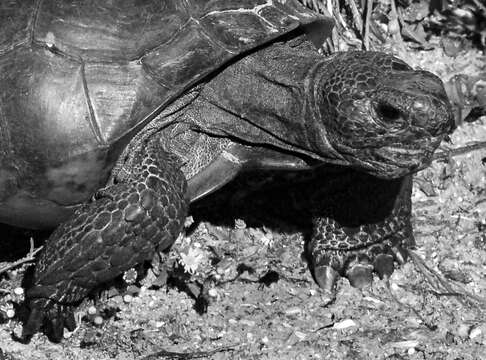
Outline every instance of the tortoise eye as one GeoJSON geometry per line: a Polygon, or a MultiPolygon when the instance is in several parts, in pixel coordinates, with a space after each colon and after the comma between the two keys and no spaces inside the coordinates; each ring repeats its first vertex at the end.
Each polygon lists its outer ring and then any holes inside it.
{"type": "Polygon", "coordinates": [[[400,119],[402,114],[401,114],[400,110],[388,104],[382,103],[380,103],[376,108],[376,112],[381,119],[385,122],[390,123],[394,122],[400,119]]]}

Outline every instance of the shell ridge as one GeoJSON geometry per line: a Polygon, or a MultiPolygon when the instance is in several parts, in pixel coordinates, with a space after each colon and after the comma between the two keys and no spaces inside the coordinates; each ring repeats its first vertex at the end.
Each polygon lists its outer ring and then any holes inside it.
{"type": "Polygon", "coordinates": [[[81,76],[83,87],[84,94],[89,114],[90,114],[89,119],[87,119],[99,145],[106,145],[106,141],[103,136],[100,123],[96,115],[91,99],[89,92],[89,88],[87,83],[85,69],[85,64],[83,60],[81,63],[81,76]]]}
{"type": "Polygon", "coordinates": [[[40,11],[41,5],[42,7],[43,0],[37,0],[30,20],[30,24],[29,39],[28,41],[31,45],[34,41],[34,35],[36,27],[38,22],[40,11]]]}
{"type": "Polygon", "coordinates": [[[215,45],[221,48],[227,52],[233,55],[237,54],[237,52],[235,52],[227,47],[221,42],[216,39],[213,38],[206,30],[199,20],[191,17],[198,26],[202,35],[210,42],[215,45]]]}
{"type": "MultiPolygon", "coordinates": [[[[256,5],[255,7],[251,8],[245,8],[231,9],[225,10],[211,11],[207,13],[201,17],[203,19],[215,15],[224,13],[233,14],[248,14],[253,13],[258,17],[260,21],[264,22],[267,26],[271,28],[272,32],[278,32],[278,30],[273,23],[264,18],[261,14],[262,9],[270,7],[274,7],[273,0],[269,0],[265,3],[260,5],[256,5]]],[[[295,20],[299,19],[294,16],[290,15],[288,16],[295,20]]]]}
{"type": "Polygon", "coordinates": [[[132,59],[129,61],[139,61],[143,62],[144,57],[145,57],[149,54],[156,51],[160,48],[174,41],[185,28],[191,21],[192,17],[190,16],[184,24],[166,41],[158,44],[149,49],[145,49],[139,56],[136,56],[132,59]]]}

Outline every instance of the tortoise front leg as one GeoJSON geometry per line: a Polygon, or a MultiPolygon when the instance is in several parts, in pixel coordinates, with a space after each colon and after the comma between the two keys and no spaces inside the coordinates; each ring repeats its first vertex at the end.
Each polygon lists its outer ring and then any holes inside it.
{"type": "MultiPolygon", "coordinates": [[[[393,188],[383,188],[377,189],[383,197],[383,207],[387,207],[386,202],[392,201],[392,206],[381,220],[354,226],[340,224],[336,219],[322,216],[314,218],[314,227],[312,237],[308,244],[308,249],[315,278],[320,287],[327,291],[333,298],[335,284],[339,276],[346,276],[354,287],[362,287],[371,283],[373,270],[382,278],[390,276],[394,269],[394,259],[402,265],[407,259],[407,253],[404,249],[415,245],[410,219],[411,213],[411,200],[412,176],[408,176],[395,184],[389,183],[393,188]]],[[[371,194],[364,192],[359,195],[350,195],[346,206],[352,207],[356,205],[356,200],[366,201],[371,194]]],[[[369,207],[368,212],[380,206],[379,202],[375,206],[369,207]]]]}
{"type": "Polygon", "coordinates": [[[188,206],[186,195],[186,181],[178,166],[176,158],[161,147],[159,139],[155,137],[143,144],[132,158],[131,165],[122,178],[115,178],[114,183],[101,190],[95,200],[81,207],[69,220],[58,227],[47,241],[35,269],[34,284],[25,294],[31,310],[30,316],[24,327],[22,336],[26,341],[44,325],[44,331],[52,341],[61,341],[64,326],[71,330],[75,326],[73,314],[73,306],[80,302],[93,288],[116,277],[124,271],[152,257],[155,251],[167,248],[173,243],[182,229],[188,206]]]}

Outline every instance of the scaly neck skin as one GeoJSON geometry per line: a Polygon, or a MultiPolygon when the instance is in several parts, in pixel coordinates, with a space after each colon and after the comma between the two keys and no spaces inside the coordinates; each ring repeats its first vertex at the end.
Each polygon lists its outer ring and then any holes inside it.
{"type": "Polygon", "coordinates": [[[218,111],[205,120],[204,128],[210,132],[233,136],[251,143],[267,144],[299,152],[320,160],[324,158],[328,161],[340,163],[340,156],[327,144],[324,126],[318,122],[313,101],[314,86],[313,81],[315,70],[324,59],[311,44],[294,39],[291,43],[278,43],[249,55],[229,66],[205,85],[200,96],[206,102],[216,106],[218,111]]]}

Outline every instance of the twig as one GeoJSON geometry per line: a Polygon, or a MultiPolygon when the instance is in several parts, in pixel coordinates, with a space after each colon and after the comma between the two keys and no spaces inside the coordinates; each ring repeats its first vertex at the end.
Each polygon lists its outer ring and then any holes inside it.
{"type": "Polygon", "coordinates": [[[35,250],[33,240],[31,237],[30,242],[30,249],[28,255],[12,263],[8,264],[1,268],[0,269],[0,274],[1,274],[14,268],[25,263],[30,262],[35,260],[35,256],[42,248],[42,246],[36,249],[35,250]]]}
{"type": "Polygon", "coordinates": [[[446,160],[454,156],[461,155],[474,151],[484,149],[486,149],[486,141],[476,141],[478,142],[473,142],[461,147],[455,149],[445,150],[435,153],[433,157],[433,160],[446,160]]]}
{"type": "Polygon", "coordinates": [[[373,1],[374,0],[367,0],[366,7],[366,14],[363,32],[363,45],[365,50],[370,50],[369,35],[370,24],[372,11],[373,1]]]}
{"type": "Polygon", "coordinates": [[[479,0],[472,0],[476,6],[484,11],[486,11],[486,6],[482,4],[481,3],[479,0]]]}
{"type": "Polygon", "coordinates": [[[355,26],[360,33],[362,32],[363,26],[361,15],[357,6],[354,1],[355,0],[346,0],[345,2],[348,6],[350,8],[353,19],[355,26]]]}
{"type": "MultiPolygon", "coordinates": [[[[456,297],[459,302],[464,306],[472,305],[477,307],[481,313],[482,312],[486,303],[486,299],[466,291],[463,287],[458,284],[453,285],[458,288],[457,292],[452,286],[451,283],[444,278],[441,274],[427,266],[424,260],[414,252],[408,249],[406,249],[410,257],[418,268],[421,274],[423,274],[429,283],[434,289],[433,293],[438,296],[443,296],[456,297]]],[[[421,319],[424,325],[431,330],[435,330],[437,326],[429,323],[420,313],[420,312],[410,305],[402,302],[398,299],[392,291],[388,279],[386,282],[386,286],[392,299],[401,306],[405,307],[412,311],[415,315],[421,319]]]]}
{"type": "Polygon", "coordinates": [[[452,287],[451,283],[447,280],[440,274],[432,268],[428,267],[424,260],[414,252],[408,249],[407,251],[415,264],[419,269],[422,274],[424,274],[431,285],[435,287],[438,294],[444,293],[440,290],[444,289],[446,290],[445,294],[448,296],[457,296],[463,305],[468,306],[460,299],[464,299],[470,304],[475,304],[479,303],[486,306],[486,299],[471,293],[466,290],[460,285],[455,282],[454,286],[459,289],[457,291],[452,287]],[[437,280],[433,280],[432,276],[436,279],[437,280]]]}
{"type": "Polygon", "coordinates": [[[332,0],[328,7],[330,14],[336,22],[336,25],[332,32],[332,42],[334,46],[334,51],[340,51],[340,42],[346,40],[343,36],[343,34],[352,32],[348,29],[348,25],[342,17],[338,0],[332,0]]]}
{"type": "Polygon", "coordinates": [[[234,351],[236,347],[243,346],[241,345],[225,346],[216,348],[212,350],[206,351],[184,352],[175,352],[163,350],[158,351],[152,354],[142,357],[141,360],[149,360],[165,358],[166,359],[193,359],[200,358],[209,357],[217,353],[222,352],[234,351]]]}
{"type": "Polygon", "coordinates": [[[394,40],[396,44],[398,44],[400,51],[405,52],[406,52],[405,44],[401,35],[401,26],[405,26],[403,19],[400,12],[397,9],[395,2],[395,0],[391,0],[391,10],[390,14],[391,18],[391,23],[393,23],[396,28],[394,32],[392,33],[392,37],[394,40]]]}

